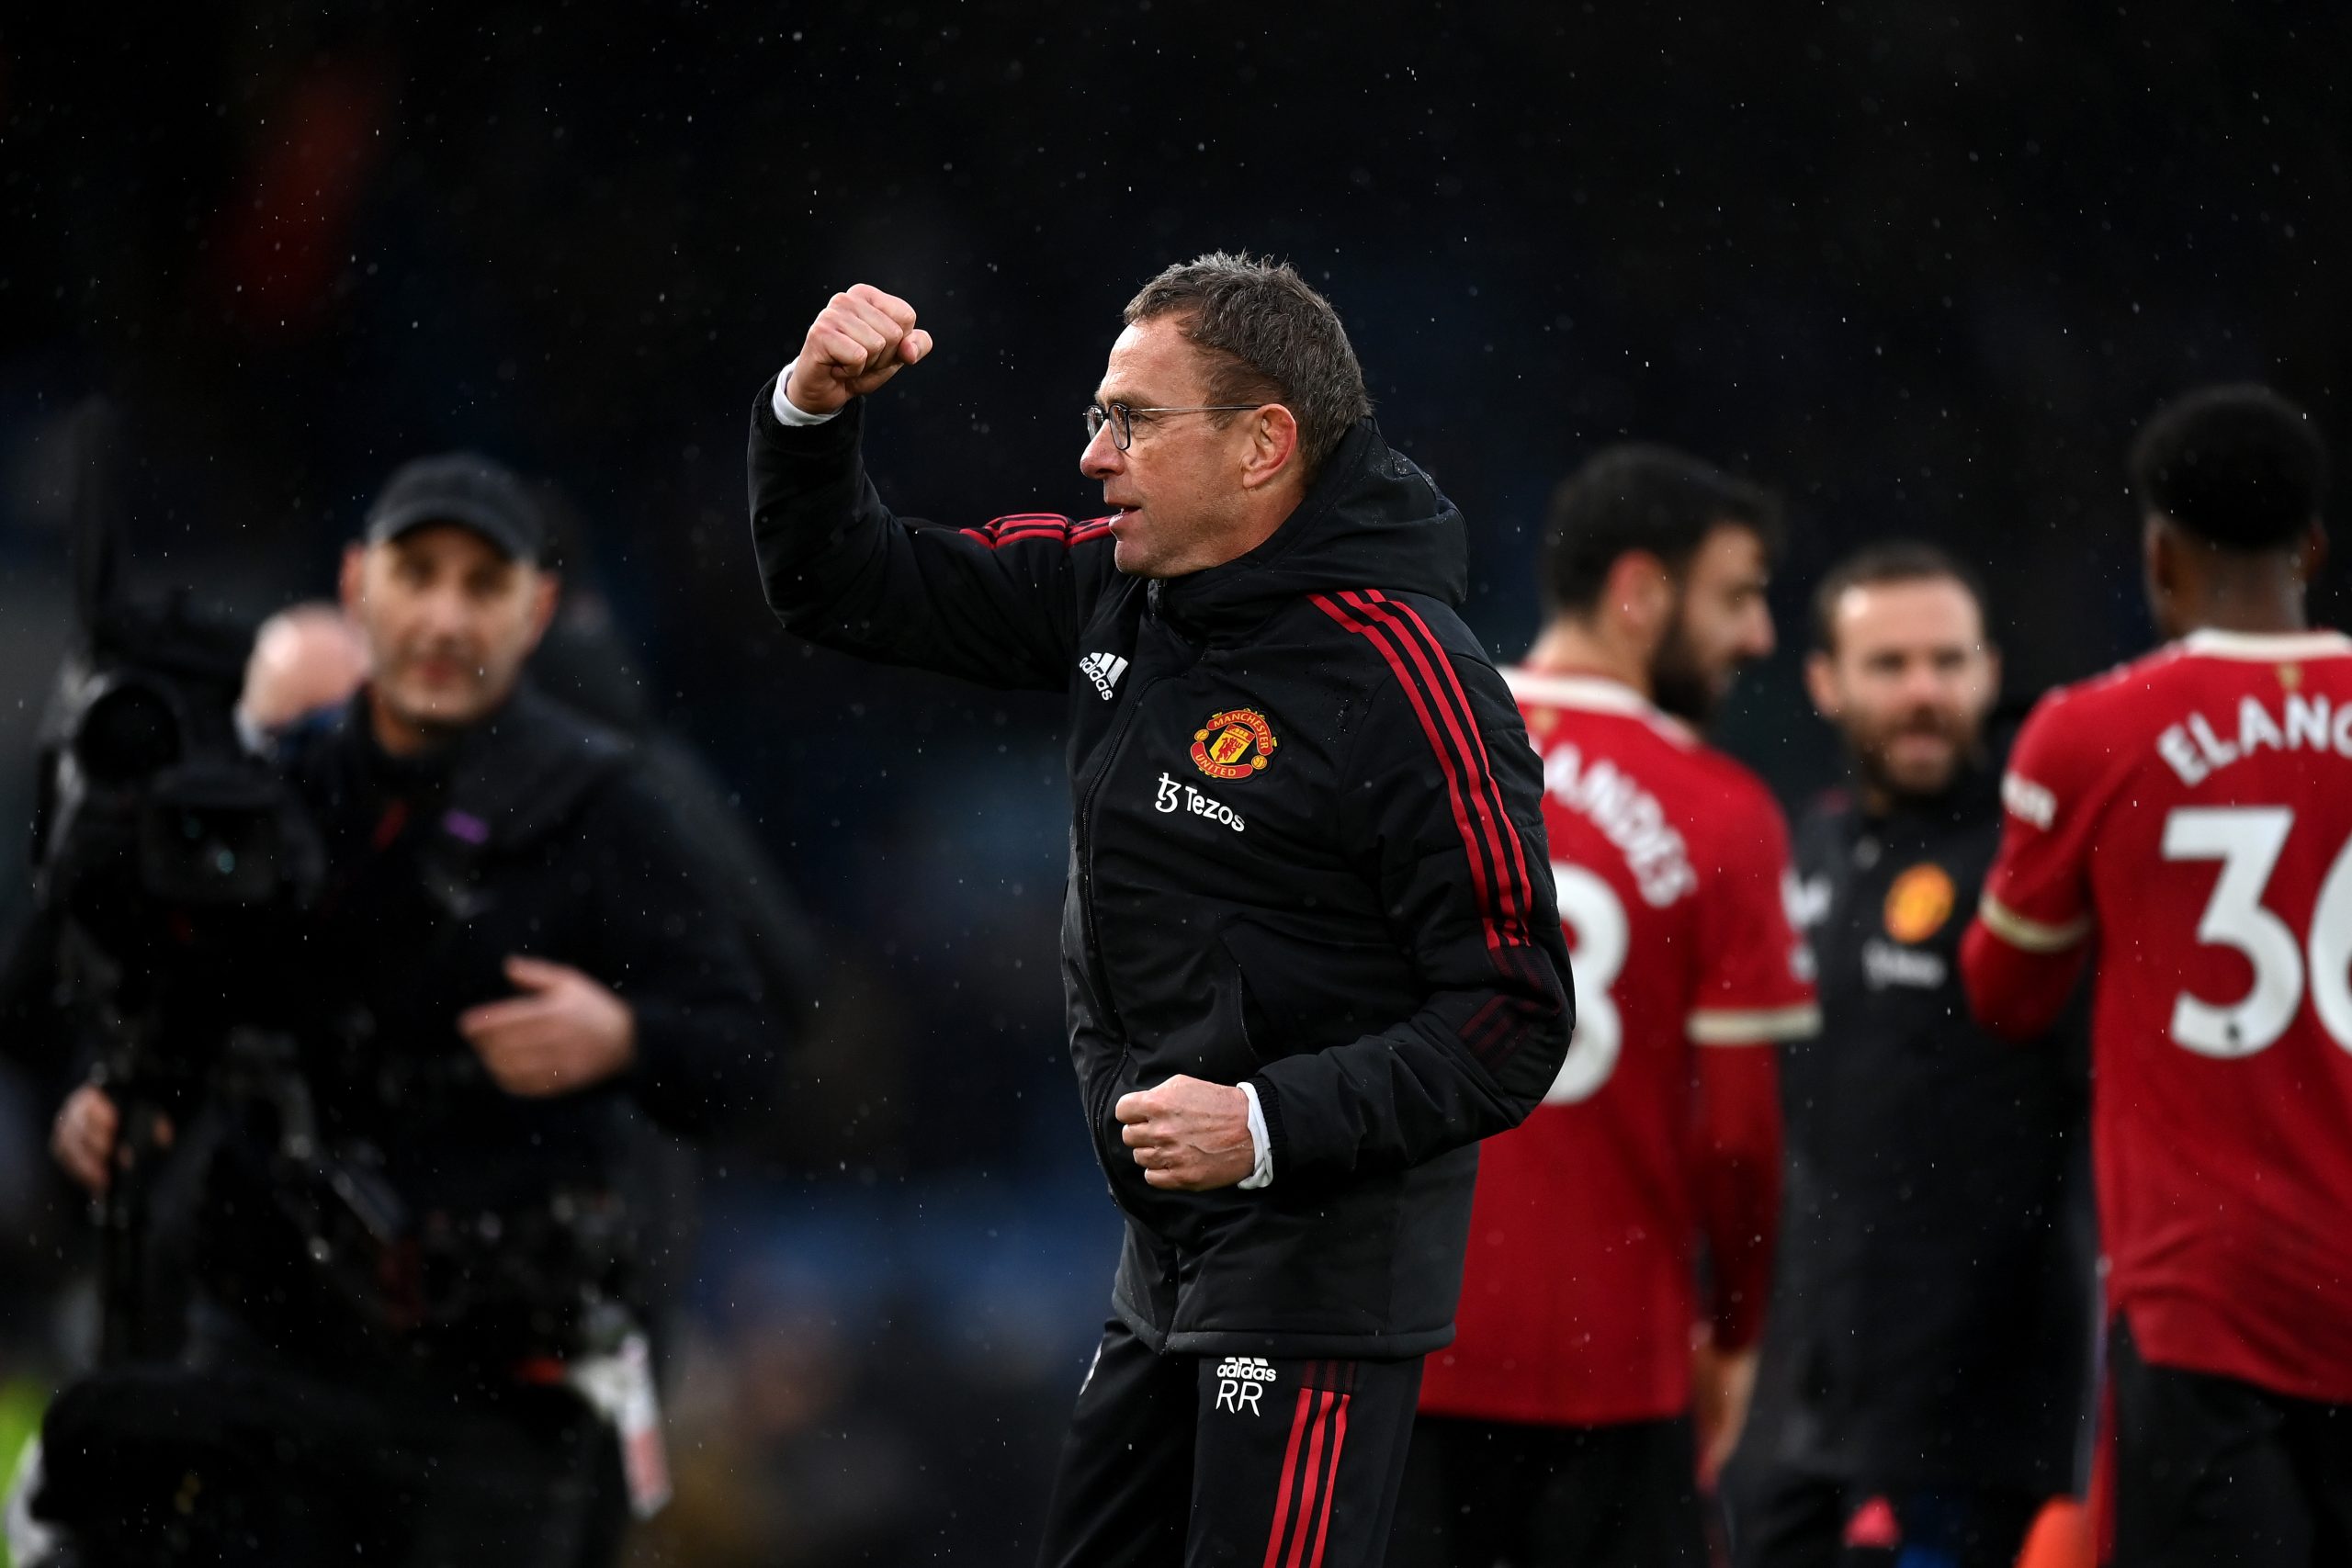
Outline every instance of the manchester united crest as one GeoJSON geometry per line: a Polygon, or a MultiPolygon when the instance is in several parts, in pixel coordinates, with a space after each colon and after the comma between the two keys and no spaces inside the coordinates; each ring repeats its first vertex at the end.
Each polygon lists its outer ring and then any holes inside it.
{"type": "Polygon", "coordinates": [[[1204,727],[1195,732],[1190,754],[1194,764],[1206,775],[1227,782],[1247,779],[1268,766],[1279,742],[1264,716],[1253,709],[1244,708],[1212,714],[1204,727]]]}
{"type": "Polygon", "coordinates": [[[1923,863],[1909,868],[1894,880],[1883,906],[1883,920],[1888,934],[1900,943],[1914,944],[1926,941],[1942,928],[1952,912],[1957,893],[1950,874],[1935,863],[1923,863]]]}

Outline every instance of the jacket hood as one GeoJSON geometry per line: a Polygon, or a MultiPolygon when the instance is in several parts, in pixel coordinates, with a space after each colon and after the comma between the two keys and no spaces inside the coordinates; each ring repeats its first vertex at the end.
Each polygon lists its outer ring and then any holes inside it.
{"type": "Polygon", "coordinates": [[[1369,416],[1350,429],[1297,508],[1265,542],[1240,558],[1196,573],[1153,582],[1150,591],[1153,609],[1188,629],[1211,637],[1252,626],[1285,603],[1316,592],[1366,589],[1420,593],[1457,607],[1467,593],[1467,535],[1462,514],[1417,465],[1387,446],[1369,416]]]}

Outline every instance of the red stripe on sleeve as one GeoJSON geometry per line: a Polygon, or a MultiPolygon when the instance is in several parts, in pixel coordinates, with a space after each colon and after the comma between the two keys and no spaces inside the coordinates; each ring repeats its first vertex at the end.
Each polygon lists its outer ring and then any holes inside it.
{"type": "Polygon", "coordinates": [[[1512,849],[1523,915],[1532,911],[1532,885],[1522,840],[1505,806],[1485,747],[1483,733],[1477,727],[1467,695],[1451,661],[1443,657],[1442,645],[1419,615],[1408,605],[1391,601],[1375,590],[1372,597],[1390,604],[1416,626],[1432,649],[1439,653],[1439,667],[1460,705],[1474,744],[1478,748],[1479,775],[1486,781],[1498,824],[1512,849]]]}
{"type": "Polygon", "coordinates": [[[1108,519],[1096,519],[1079,524],[1057,514],[1024,513],[997,518],[978,528],[965,528],[958,531],[992,549],[1012,543],[1032,540],[1050,540],[1070,547],[1105,536],[1109,534],[1108,519]]]}
{"type": "Polygon", "coordinates": [[[1470,863],[1474,888],[1480,909],[1487,946],[1491,951],[1505,945],[1495,912],[1497,901],[1488,879],[1485,855],[1464,799],[1456,762],[1403,660],[1386,638],[1374,634],[1372,627],[1326,596],[1313,595],[1313,603],[1343,627],[1367,639],[1388,663],[1408,700],[1439,761],[1447,784],[1451,807],[1470,863]]]}
{"type": "MultiPolygon", "coordinates": [[[[1508,880],[1510,870],[1487,803],[1482,759],[1474,758],[1472,745],[1464,738],[1464,726],[1445,700],[1423,651],[1396,618],[1353,593],[1343,596],[1376,625],[1367,635],[1385,643],[1392,641],[1396,650],[1408,657],[1421,677],[1430,707],[1438,713],[1470,784],[1468,795],[1483,847],[1490,858],[1497,908],[1496,927],[1503,943],[1523,942],[1524,924],[1511,906],[1508,880]]],[[[1446,662],[1441,650],[1438,662],[1446,662]]]]}
{"type": "Polygon", "coordinates": [[[1425,675],[1452,694],[1452,707],[1441,703],[1451,725],[1458,712],[1462,730],[1457,735],[1466,752],[1475,752],[1472,776],[1480,787],[1477,801],[1486,817],[1486,826],[1511,852],[1515,876],[1505,889],[1514,901],[1521,942],[1526,941],[1526,919],[1532,903],[1527,864],[1518,832],[1506,809],[1467,695],[1442,645],[1421,618],[1408,606],[1391,600],[1376,590],[1367,595],[1379,608],[1374,612],[1395,623],[1397,616],[1419,635],[1406,638],[1425,675]]]}

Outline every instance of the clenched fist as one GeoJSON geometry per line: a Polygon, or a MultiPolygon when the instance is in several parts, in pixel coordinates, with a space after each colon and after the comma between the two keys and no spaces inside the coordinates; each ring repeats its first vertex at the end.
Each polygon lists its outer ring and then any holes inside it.
{"type": "Polygon", "coordinates": [[[499,1086],[512,1095],[543,1097],[574,1092],[607,1078],[629,1066],[635,1055],[635,1021],[631,1010],[620,997],[587,974],[569,966],[516,955],[506,960],[505,974],[523,995],[468,1009],[458,1020],[459,1032],[471,1044],[499,1086]]]}
{"type": "Polygon", "coordinates": [[[1250,1177],[1255,1163],[1246,1096],[1240,1089],[1179,1075],[1151,1089],[1126,1094],[1118,1100],[1114,1112],[1123,1126],[1123,1138],[1151,1187],[1182,1190],[1207,1190],[1234,1185],[1250,1177]]]}
{"type": "Polygon", "coordinates": [[[921,361],[933,348],[932,335],[917,327],[917,312],[906,301],[863,283],[835,295],[812,323],[785,388],[786,398],[797,408],[809,414],[831,414],[854,397],[871,393],[904,367],[921,361]]]}

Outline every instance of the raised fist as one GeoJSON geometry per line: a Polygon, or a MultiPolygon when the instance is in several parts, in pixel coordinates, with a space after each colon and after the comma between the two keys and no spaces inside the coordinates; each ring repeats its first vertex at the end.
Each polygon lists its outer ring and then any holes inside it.
{"type": "Polygon", "coordinates": [[[810,414],[831,414],[852,398],[875,391],[902,367],[924,358],[933,346],[931,334],[916,327],[917,312],[905,300],[860,283],[834,296],[812,323],[784,390],[792,405],[810,414]]]}

